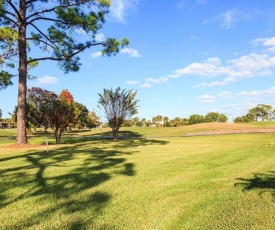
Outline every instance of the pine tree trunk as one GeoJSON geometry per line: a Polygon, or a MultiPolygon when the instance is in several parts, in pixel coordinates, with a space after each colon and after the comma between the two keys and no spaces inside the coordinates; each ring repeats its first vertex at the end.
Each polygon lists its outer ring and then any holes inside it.
{"type": "Polygon", "coordinates": [[[24,0],[20,0],[20,9],[19,13],[21,17],[21,21],[20,18],[18,19],[19,27],[18,43],[19,53],[19,74],[18,97],[18,101],[17,124],[17,133],[16,144],[21,145],[19,144],[24,144],[28,143],[27,139],[26,120],[26,103],[27,81],[27,63],[26,40],[26,26],[24,22],[25,21],[26,9],[26,3],[24,0]]]}

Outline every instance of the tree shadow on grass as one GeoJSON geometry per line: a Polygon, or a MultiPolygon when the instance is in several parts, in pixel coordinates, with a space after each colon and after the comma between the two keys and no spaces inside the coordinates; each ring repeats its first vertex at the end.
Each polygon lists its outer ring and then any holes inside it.
{"type": "MultiPolygon", "coordinates": [[[[135,132],[127,130],[119,130],[118,135],[118,139],[134,138],[138,138],[144,136],[138,132],[135,132]]],[[[97,137],[105,139],[112,139],[112,131],[110,130],[107,131],[98,133],[93,133],[91,132],[86,134],[88,135],[82,135],[84,136],[97,137]]]]}
{"type": "Polygon", "coordinates": [[[275,197],[275,171],[270,171],[272,172],[264,173],[254,173],[254,176],[251,178],[238,178],[236,179],[240,182],[235,183],[235,186],[241,186],[243,187],[243,191],[250,190],[258,190],[260,195],[264,193],[270,193],[274,199],[275,197]]]}
{"type": "MultiPolygon", "coordinates": [[[[162,145],[169,142],[150,139],[132,139],[122,140],[115,142],[107,140],[83,138],[74,138],[72,139],[66,139],[68,145],[63,145],[54,149],[50,149],[49,153],[42,150],[38,150],[3,158],[0,158],[0,210],[6,211],[10,205],[23,204],[28,200],[35,203],[31,205],[38,209],[44,205],[46,208],[20,219],[13,224],[9,223],[9,228],[23,228],[33,227],[42,223],[47,223],[62,213],[63,218],[67,218],[66,222],[62,228],[71,229],[84,229],[90,227],[96,220],[96,218],[111,200],[112,196],[111,191],[104,191],[99,185],[106,183],[116,176],[124,176],[131,177],[136,175],[135,164],[128,161],[127,155],[139,153],[135,148],[140,145],[162,145]],[[82,213],[89,213],[88,217],[82,213]]],[[[104,226],[104,228],[110,228],[113,226],[104,226]]],[[[21,207],[21,212],[25,211],[21,207]]]]}

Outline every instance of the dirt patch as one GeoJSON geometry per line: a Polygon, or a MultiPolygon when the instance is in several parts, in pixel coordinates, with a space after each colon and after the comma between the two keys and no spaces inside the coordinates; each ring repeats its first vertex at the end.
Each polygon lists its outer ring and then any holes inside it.
{"type": "Polygon", "coordinates": [[[186,136],[192,136],[215,135],[232,134],[246,134],[263,133],[275,133],[275,129],[234,129],[230,130],[226,129],[227,130],[217,130],[207,131],[192,133],[187,133],[186,136]]]}

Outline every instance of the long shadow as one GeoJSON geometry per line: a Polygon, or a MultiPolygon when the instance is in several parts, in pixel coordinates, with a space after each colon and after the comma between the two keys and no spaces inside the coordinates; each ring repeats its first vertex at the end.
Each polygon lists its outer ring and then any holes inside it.
{"type": "Polygon", "coordinates": [[[275,171],[271,171],[267,173],[254,173],[253,177],[251,178],[237,178],[238,182],[235,183],[235,186],[241,186],[243,187],[243,191],[250,190],[258,190],[260,195],[264,193],[270,193],[274,199],[275,197],[275,171]]]}
{"type": "MultiPolygon", "coordinates": [[[[167,144],[168,142],[150,139],[126,139],[115,142],[103,139],[77,138],[65,138],[65,142],[70,144],[58,148],[47,153],[42,151],[29,151],[24,154],[20,154],[0,159],[0,210],[15,203],[34,197],[37,203],[34,205],[44,204],[50,200],[53,205],[47,205],[48,208],[37,214],[30,215],[19,223],[9,226],[11,228],[28,228],[49,220],[54,217],[55,213],[62,212],[65,216],[79,212],[85,212],[85,210],[97,215],[91,215],[91,218],[73,220],[64,227],[67,229],[84,229],[89,225],[95,221],[95,219],[112,199],[111,193],[97,189],[98,186],[120,175],[131,177],[136,175],[135,164],[126,160],[126,156],[130,154],[138,154],[138,151],[134,148],[140,145],[160,145],[167,144]],[[14,191],[18,191],[13,195],[8,191],[14,191]],[[7,163],[10,167],[4,167],[7,163]]],[[[106,228],[111,229],[111,226],[105,226],[106,228]]]]}
{"type": "MultiPolygon", "coordinates": [[[[135,138],[142,137],[143,135],[137,132],[135,132],[127,130],[120,130],[118,133],[118,139],[135,138]]],[[[81,135],[84,136],[91,136],[91,137],[93,136],[102,138],[107,139],[111,139],[112,137],[112,132],[110,131],[102,132],[98,133],[94,133],[90,131],[88,131],[90,132],[85,135],[81,135]]]]}

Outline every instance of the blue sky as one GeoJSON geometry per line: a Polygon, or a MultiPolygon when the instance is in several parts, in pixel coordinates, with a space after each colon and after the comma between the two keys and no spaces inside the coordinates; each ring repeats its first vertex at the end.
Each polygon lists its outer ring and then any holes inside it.
{"type": "MultiPolygon", "coordinates": [[[[130,40],[130,45],[114,57],[102,57],[99,48],[90,49],[81,54],[82,67],[79,72],[65,75],[58,67],[56,62],[41,62],[39,66],[30,72],[38,78],[28,82],[28,87],[37,86],[58,93],[63,89],[68,89],[73,95],[75,100],[85,105],[88,109],[97,111],[98,93],[102,93],[104,88],[108,89],[118,87],[137,90],[137,97],[140,101],[138,117],[149,119],[157,115],[167,116],[171,119],[176,117],[187,118],[192,114],[204,114],[214,111],[227,114],[231,119],[237,116],[245,115],[249,109],[259,104],[268,104],[275,107],[275,0],[163,0],[159,1],[141,0],[112,0],[112,5],[105,24],[96,37],[99,41],[108,37],[114,37],[118,39],[126,37],[130,40]]],[[[1,103],[0,107],[3,112],[3,117],[9,117],[8,112],[12,112],[17,102],[17,78],[14,78],[14,85],[0,92],[1,103]]],[[[79,39],[85,39],[86,34],[82,34],[79,39]]]]}

